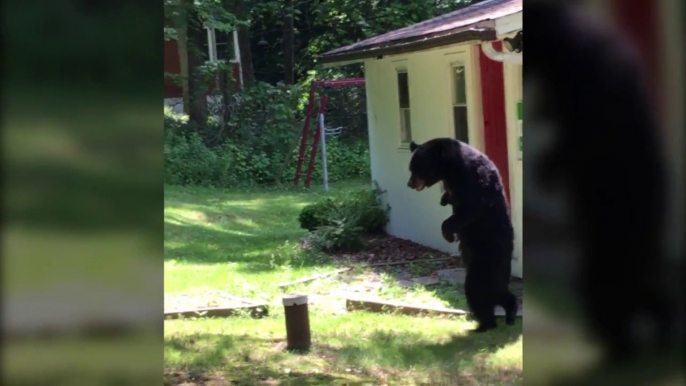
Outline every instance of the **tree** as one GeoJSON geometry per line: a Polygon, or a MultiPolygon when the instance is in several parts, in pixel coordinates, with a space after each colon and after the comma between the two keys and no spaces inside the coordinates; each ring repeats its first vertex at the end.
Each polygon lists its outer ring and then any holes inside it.
{"type": "Polygon", "coordinates": [[[285,0],[285,6],[283,10],[284,14],[283,39],[284,67],[284,84],[291,85],[295,83],[294,62],[294,41],[293,0],[285,0]]]}
{"type": "Polygon", "coordinates": [[[186,28],[187,42],[186,46],[188,65],[188,85],[189,107],[188,112],[190,121],[199,125],[204,125],[207,119],[207,103],[206,88],[201,67],[207,61],[208,57],[207,51],[203,49],[204,43],[207,39],[207,34],[202,20],[193,0],[183,0],[185,5],[186,13],[186,28]]]}

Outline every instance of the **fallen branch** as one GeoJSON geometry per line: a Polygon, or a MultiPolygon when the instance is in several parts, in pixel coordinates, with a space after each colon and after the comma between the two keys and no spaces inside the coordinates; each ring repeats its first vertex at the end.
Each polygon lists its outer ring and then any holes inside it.
{"type": "Polygon", "coordinates": [[[286,283],[277,285],[279,288],[283,288],[298,284],[304,283],[324,278],[342,273],[353,269],[353,267],[347,267],[345,268],[339,269],[335,271],[322,274],[309,277],[286,283]]]}

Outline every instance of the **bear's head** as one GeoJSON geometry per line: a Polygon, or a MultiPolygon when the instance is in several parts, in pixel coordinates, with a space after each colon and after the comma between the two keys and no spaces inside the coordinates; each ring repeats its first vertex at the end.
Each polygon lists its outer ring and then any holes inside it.
{"type": "Polygon", "coordinates": [[[444,167],[443,152],[439,142],[432,140],[420,145],[416,144],[413,140],[410,144],[411,158],[409,168],[411,175],[407,185],[409,188],[419,191],[432,186],[443,179],[441,171],[444,167]]]}

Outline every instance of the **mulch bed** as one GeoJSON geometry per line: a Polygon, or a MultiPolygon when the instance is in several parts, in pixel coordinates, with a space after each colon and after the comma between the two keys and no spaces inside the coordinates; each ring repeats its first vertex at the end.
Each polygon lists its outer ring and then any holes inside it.
{"type": "Polygon", "coordinates": [[[366,263],[370,264],[420,260],[447,258],[452,259],[441,263],[447,268],[463,267],[461,259],[458,255],[454,257],[446,253],[406,240],[384,235],[378,236],[368,236],[364,237],[366,247],[361,251],[353,253],[340,253],[332,255],[333,259],[342,265],[349,263],[366,263]]]}

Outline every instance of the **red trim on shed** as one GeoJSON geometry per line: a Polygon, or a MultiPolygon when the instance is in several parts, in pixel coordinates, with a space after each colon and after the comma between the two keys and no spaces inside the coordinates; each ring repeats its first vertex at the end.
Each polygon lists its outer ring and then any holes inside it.
{"type": "MultiPolygon", "coordinates": [[[[484,126],[485,153],[494,162],[500,173],[508,202],[510,194],[509,167],[505,102],[505,96],[503,64],[488,58],[480,48],[479,53],[479,60],[481,76],[482,106],[484,126]]],[[[501,50],[503,44],[499,41],[491,43],[496,50],[501,50]]]]}

